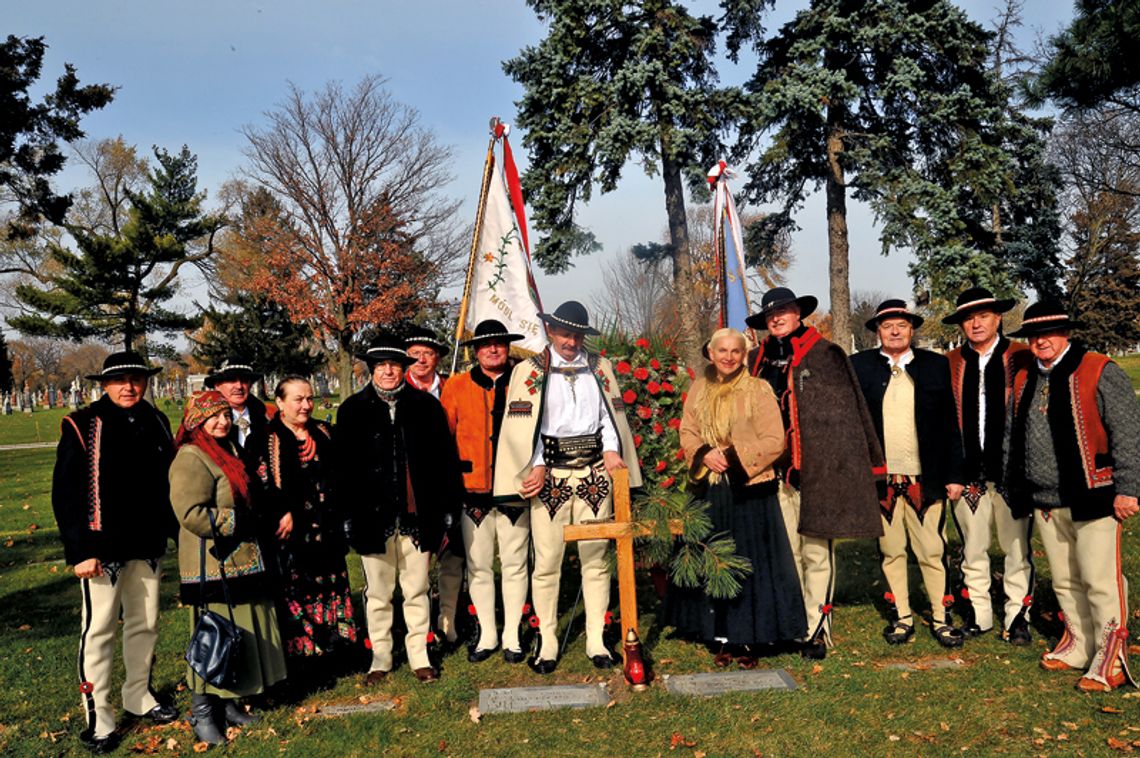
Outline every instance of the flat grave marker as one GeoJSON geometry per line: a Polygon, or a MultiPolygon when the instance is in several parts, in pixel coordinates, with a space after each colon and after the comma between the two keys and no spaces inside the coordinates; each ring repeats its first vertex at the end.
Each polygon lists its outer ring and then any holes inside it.
{"type": "Polygon", "coordinates": [[[480,690],[479,711],[484,714],[491,713],[511,713],[564,708],[582,708],[606,705],[610,699],[609,692],[605,685],[579,684],[581,685],[563,685],[486,689],[480,690]]]}
{"type": "Polygon", "coordinates": [[[396,708],[395,702],[390,700],[378,700],[365,703],[347,703],[322,705],[314,715],[326,717],[340,717],[365,713],[371,713],[391,711],[396,708]]]}
{"type": "Polygon", "coordinates": [[[665,680],[666,689],[671,695],[694,696],[713,696],[734,692],[767,690],[771,689],[796,690],[798,685],[786,670],[759,670],[719,673],[704,673],[684,675],[670,675],[665,680]]]}

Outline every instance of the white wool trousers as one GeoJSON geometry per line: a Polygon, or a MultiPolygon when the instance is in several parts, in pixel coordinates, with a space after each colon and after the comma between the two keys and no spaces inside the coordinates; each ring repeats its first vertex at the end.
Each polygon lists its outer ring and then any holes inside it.
{"type": "Polygon", "coordinates": [[[396,533],[387,540],[384,553],[361,555],[365,583],[364,596],[365,610],[372,655],[370,671],[391,671],[393,664],[393,645],[392,626],[394,614],[392,600],[397,580],[403,596],[403,612],[407,630],[405,645],[409,666],[414,670],[431,666],[427,650],[427,637],[430,627],[429,566],[430,554],[419,549],[411,538],[396,533]]]}
{"type": "Polygon", "coordinates": [[[444,551],[437,561],[439,604],[439,615],[437,621],[437,627],[444,636],[448,642],[455,642],[457,637],[456,628],[456,617],[459,595],[461,588],[465,561],[463,556],[455,554],[451,549],[444,551]]]}
{"type": "Polygon", "coordinates": [[[1021,609],[1031,603],[1033,576],[1031,557],[1031,521],[1029,517],[1015,519],[1005,500],[992,482],[986,482],[984,491],[973,510],[964,497],[954,503],[954,516],[963,537],[962,571],[976,623],[983,631],[994,627],[994,613],[990,596],[991,582],[991,568],[989,551],[995,527],[999,546],[1004,556],[1003,588],[1006,595],[1003,628],[1007,630],[1021,609]]]}
{"type": "Polygon", "coordinates": [[[501,568],[501,583],[504,613],[502,644],[504,649],[521,652],[519,628],[528,590],[528,555],[531,513],[527,508],[514,522],[498,508],[492,508],[478,524],[465,512],[461,523],[467,559],[467,572],[469,592],[480,625],[480,635],[476,645],[477,650],[494,650],[500,643],[496,622],[496,595],[494,561],[497,543],[501,568]]]}
{"type": "Polygon", "coordinates": [[[823,639],[827,645],[831,645],[831,609],[835,580],[833,540],[816,538],[799,534],[800,508],[800,491],[781,481],[778,492],[778,498],[805,604],[808,639],[823,639]]]}
{"type": "Polygon", "coordinates": [[[950,599],[945,558],[944,519],[944,501],[939,501],[927,506],[921,520],[913,507],[901,496],[896,499],[892,521],[881,516],[885,536],[879,538],[882,570],[894,599],[894,603],[899,619],[905,619],[912,614],[909,596],[907,557],[908,542],[917,560],[930,603],[933,624],[939,625],[947,623],[945,602],[950,599]]]}
{"type": "MultiPolygon", "coordinates": [[[[535,556],[531,585],[533,606],[538,619],[542,643],[538,657],[542,660],[557,660],[559,652],[557,607],[563,560],[566,547],[563,532],[564,526],[586,520],[610,518],[612,511],[612,490],[599,505],[597,513],[577,494],[578,488],[595,470],[588,467],[570,469],[556,468],[548,468],[548,474],[571,494],[552,515],[546,504],[538,497],[531,500],[531,532],[535,556]]],[[[604,557],[610,540],[588,540],[577,542],[586,624],[586,653],[588,657],[608,655],[603,638],[605,612],[608,608],[610,596],[610,573],[604,557]]],[[[609,475],[599,463],[596,470],[609,482],[609,475]]]]}
{"type": "Polygon", "coordinates": [[[145,714],[158,704],[150,688],[150,678],[156,641],[159,604],[160,570],[157,564],[142,560],[131,560],[117,566],[107,565],[102,576],[80,580],[82,602],[78,670],[82,703],[90,735],[97,739],[109,736],[116,727],[115,710],[111,704],[110,692],[113,672],[115,637],[121,612],[123,625],[122,640],[125,678],[121,693],[124,710],[137,715],[145,714]]]}

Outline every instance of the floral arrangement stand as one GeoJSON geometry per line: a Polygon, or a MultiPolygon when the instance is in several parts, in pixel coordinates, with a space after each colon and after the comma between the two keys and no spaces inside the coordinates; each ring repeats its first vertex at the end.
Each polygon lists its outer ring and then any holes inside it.
{"type": "MultiPolygon", "coordinates": [[[[613,474],[613,518],[564,526],[564,541],[571,542],[586,540],[609,539],[615,542],[621,628],[621,640],[631,641],[630,632],[634,633],[633,641],[639,639],[635,571],[634,538],[646,535],[653,531],[656,525],[648,522],[633,522],[628,470],[618,469],[613,474]]],[[[640,677],[645,681],[630,681],[635,689],[643,689],[651,675],[647,663],[637,660],[645,667],[640,677]]],[[[628,646],[623,644],[623,656],[628,679],[631,662],[628,646]]],[[[682,523],[669,524],[671,533],[680,535],[682,531],[682,523]]]]}

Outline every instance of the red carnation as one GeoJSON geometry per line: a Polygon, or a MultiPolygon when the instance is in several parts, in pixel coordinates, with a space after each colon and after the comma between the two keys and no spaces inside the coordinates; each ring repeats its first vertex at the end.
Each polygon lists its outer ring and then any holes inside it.
{"type": "Polygon", "coordinates": [[[607,353],[606,349],[601,349],[600,351],[600,355],[602,356],[606,356],[608,354],[607,353]]]}
{"type": "Polygon", "coordinates": [[[625,361],[621,361],[617,364],[616,369],[617,373],[623,375],[627,375],[631,372],[631,367],[629,363],[625,361]]]}
{"type": "Polygon", "coordinates": [[[639,367],[633,371],[634,377],[639,380],[644,381],[649,378],[649,374],[648,370],[644,367],[639,367]]]}
{"type": "Polygon", "coordinates": [[[654,358],[649,361],[649,366],[655,370],[660,370],[661,366],[660,362],[655,358],[654,358]]]}
{"type": "Polygon", "coordinates": [[[640,418],[645,420],[649,419],[652,415],[652,410],[648,407],[643,405],[639,405],[637,409],[637,414],[640,418]]]}
{"type": "Polygon", "coordinates": [[[651,395],[655,395],[659,393],[661,389],[661,385],[654,381],[650,381],[647,386],[647,390],[651,395]]]}
{"type": "Polygon", "coordinates": [[[682,403],[685,403],[687,400],[687,392],[682,392],[682,396],[681,397],[682,403]]]}
{"type": "Polygon", "coordinates": [[[668,488],[672,486],[675,482],[675,477],[671,476],[661,482],[661,486],[664,488],[668,488]]]}
{"type": "Polygon", "coordinates": [[[655,422],[652,427],[655,434],[660,434],[663,432],[664,428],[659,422],[655,422]]]}
{"type": "Polygon", "coordinates": [[[668,393],[674,392],[675,388],[672,384],[668,382],[664,382],[661,386],[662,390],[668,393]]]}
{"type": "Polygon", "coordinates": [[[691,367],[687,367],[686,370],[690,378],[690,379],[695,380],[696,376],[694,371],[691,367]]]}
{"type": "Polygon", "coordinates": [[[621,397],[626,404],[630,404],[634,403],[637,397],[636,393],[632,390],[626,390],[621,397]]]}
{"type": "Polygon", "coordinates": [[[645,338],[639,338],[635,343],[638,348],[649,349],[650,345],[649,341],[645,338]]]}
{"type": "Polygon", "coordinates": [[[635,447],[639,447],[642,441],[642,436],[640,435],[634,435],[633,439],[635,444],[635,447]]]}
{"type": "Polygon", "coordinates": [[[678,449],[675,455],[676,460],[683,460],[685,456],[684,450],[682,449],[678,449]]]}
{"type": "Polygon", "coordinates": [[[681,420],[677,418],[673,418],[668,421],[668,426],[673,429],[679,429],[681,425],[681,420]]]}
{"type": "Polygon", "coordinates": [[[659,460],[655,467],[655,472],[659,473],[664,471],[667,467],[666,461],[659,460]]]}

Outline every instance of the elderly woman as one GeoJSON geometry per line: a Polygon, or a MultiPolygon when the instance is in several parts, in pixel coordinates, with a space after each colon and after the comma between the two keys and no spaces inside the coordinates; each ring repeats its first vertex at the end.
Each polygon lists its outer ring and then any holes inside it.
{"type": "Polygon", "coordinates": [[[727,534],[735,540],[737,554],[751,561],[751,573],[743,579],[741,591],[729,600],[715,600],[699,589],[671,588],[666,620],[682,634],[693,635],[721,648],[715,659],[718,666],[727,666],[735,656],[743,668],[755,667],[757,646],[802,638],[806,632],[806,619],[799,582],[776,495],[778,485],[772,465],[784,451],[784,432],[777,401],[767,382],[749,375],[744,365],[746,346],[743,334],[733,328],[715,331],[702,353],[712,362],[690,388],[683,412],[680,439],[693,483],[707,485],[708,512],[715,532],[727,534]]]}
{"type": "Polygon", "coordinates": [[[326,654],[345,649],[358,640],[346,563],[347,544],[344,534],[344,521],[332,493],[332,430],[330,424],[310,418],[314,406],[312,386],[304,376],[290,375],[281,380],[274,391],[279,412],[267,425],[264,475],[267,492],[281,517],[277,524],[277,556],[282,585],[279,619],[286,652],[297,672],[307,677],[325,679],[332,674],[327,661],[317,666],[304,666],[303,661],[319,663],[326,654]]]}
{"type": "Polygon", "coordinates": [[[258,520],[250,506],[250,480],[228,437],[231,421],[229,404],[221,394],[210,389],[189,398],[176,439],[178,450],[169,472],[171,502],[182,529],[179,540],[180,600],[195,607],[195,619],[207,608],[227,618],[226,589],[235,621],[244,632],[232,689],[219,689],[203,681],[192,670],[187,674],[192,693],[191,723],[197,740],[212,744],[226,743],[225,726],[249,723],[253,719],[235,704],[236,698],[258,694],[285,677],[286,670],[266,562],[256,538],[258,520]],[[226,575],[223,589],[219,560],[226,575]]]}

